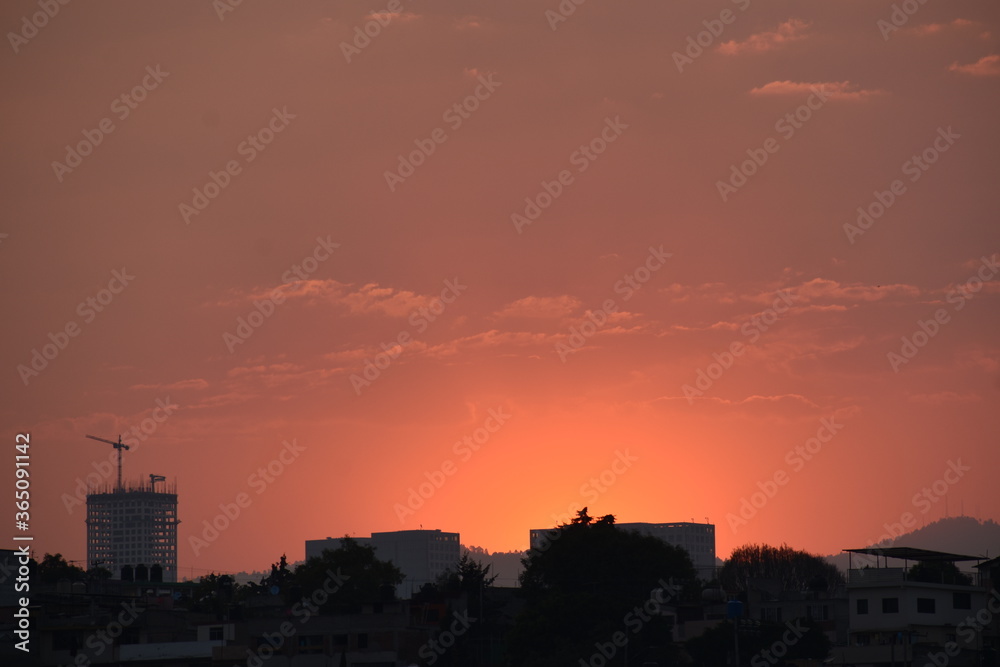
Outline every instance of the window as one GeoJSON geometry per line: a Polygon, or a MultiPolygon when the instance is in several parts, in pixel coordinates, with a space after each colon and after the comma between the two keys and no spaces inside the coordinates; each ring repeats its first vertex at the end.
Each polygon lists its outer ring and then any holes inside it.
{"type": "Polygon", "coordinates": [[[935,599],[931,598],[917,598],[917,613],[933,614],[936,610],[935,599]]]}
{"type": "Polygon", "coordinates": [[[209,628],[209,641],[221,641],[224,639],[223,626],[214,626],[209,628]]]}
{"type": "Polygon", "coordinates": [[[324,651],[322,635],[300,635],[298,639],[298,654],[320,654],[324,651]]]}
{"type": "Polygon", "coordinates": [[[971,596],[969,592],[953,592],[953,609],[971,609],[971,596]]]}
{"type": "Polygon", "coordinates": [[[856,599],[856,613],[859,615],[863,615],[868,614],[868,599],[856,599]]]}
{"type": "Polygon", "coordinates": [[[823,621],[828,620],[828,607],[825,605],[808,605],[806,608],[806,615],[808,620],[813,621],[823,621]]]}
{"type": "Polygon", "coordinates": [[[357,636],[357,649],[363,649],[368,648],[368,633],[359,633],[357,636]]]}
{"type": "Polygon", "coordinates": [[[882,613],[886,614],[899,612],[899,602],[898,598],[892,597],[894,598],[882,598],[882,613]]]}

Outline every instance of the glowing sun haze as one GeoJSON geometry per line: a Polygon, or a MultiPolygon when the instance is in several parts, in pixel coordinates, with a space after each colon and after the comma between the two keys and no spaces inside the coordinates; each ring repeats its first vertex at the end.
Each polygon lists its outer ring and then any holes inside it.
{"type": "MultiPolygon", "coordinates": [[[[626,522],[713,521],[719,556],[750,540],[830,553],[871,542],[906,511],[926,523],[950,513],[1000,518],[996,482],[1000,387],[1000,237],[996,222],[999,5],[989,2],[927,3],[903,20],[885,2],[586,2],[564,17],[557,2],[402,1],[393,3],[245,2],[225,12],[207,2],[69,4],[2,57],[5,220],[0,251],[5,286],[3,433],[31,432],[35,549],[85,559],[84,507],[73,502],[79,483],[114,452],[86,437],[138,433],[124,459],[127,479],[161,474],[178,485],[180,574],[262,569],[282,555],[302,559],[305,539],[422,527],[461,532],[462,543],[497,550],[526,549],[529,529],[554,525],[579,507],[626,522]],[[251,501],[218,537],[195,549],[190,540],[242,492],[251,501]],[[946,479],[944,494],[919,495],[946,479]]],[[[4,30],[21,35],[37,4],[17,1],[1,8],[4,30]]]]}

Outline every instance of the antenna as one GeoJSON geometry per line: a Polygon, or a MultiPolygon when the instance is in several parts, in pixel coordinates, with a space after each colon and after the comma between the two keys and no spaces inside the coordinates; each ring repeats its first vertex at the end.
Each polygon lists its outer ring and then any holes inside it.
{"type": "Polygon", "coordinates": [[[165,482],[166,479],[165,476],[153,474],[149,474],[150,482],[151,487],[154,494],[156,490],[156,482],[165,482]]]}
{"type": "Polygon", "coordinates": [[[118,458],[118,472],[116,492],[120,492],[122,489],[122,450],[128,450],[130,446],[122,444],[121,437],[120,434],[117,442],[90,435],[86,435],[87,438],[111,444],[117,450],[118,458]]]}

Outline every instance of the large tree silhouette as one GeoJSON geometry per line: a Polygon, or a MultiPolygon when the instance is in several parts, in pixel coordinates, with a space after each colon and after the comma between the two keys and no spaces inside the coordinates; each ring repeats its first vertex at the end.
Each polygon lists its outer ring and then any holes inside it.
{"type": "MultiPolygon", "coordinates": [[[[520,579],[526,606],[516,622],[509,644],[513,664],[529,667],[587,663],[600,644],[608,648],[617,632],[628,640],[628,652],[633,659],[654,646],[670,644],[671,629],[665,617],[657,613],[665,603],[697,592],[696,574],[687,552],[656,538],[617,528],[612,514],[596,519],[589,516],[585,507],[569,524],[560,525],[546,544],[529,552],[523,560],[525,569],[520,579]]],[[[607,665],[624,665],[624,647],[616,647],[607,665]]]]}
{"type": "Polygon", "coordinates": [[[400,570],[389,561],[381,561],[375,555],[375,547],[360,544],[348,536],[344,536],[341,547],[333,550],[324,550],[321,556],[310,558],[296,568],[292,579],[300,589],[302,597],[308,599],[317,594],[319,600],[323,601],[320,607],[323,612],[358,612],[364,605],[395,600],[395,587],[402,583],[404,577],[400,570]],[[315,593],[322,589],[322,593],[315,593]]]}
{"type": "Polygon", "coordinates": [[[784,543],[780,548],[768,545],[748,544],[736,548],[720,570],[719,580],[724,589],[732,593],[746,593],[750,579],[769,579],[779,581],[782,591],[820,591],[831,590],[844,584],[843,576],[836,567],[818,556],[794,549],[784,543]]]}
{"type": "Polygon", "coordinates": [[[83,569],[68,563],[60,553],[53,554],[45,553],[42,560],[37,566],[37,576],[42,583],[56,583],[60,581],[68,581],[73,582],[86,580],[86,573],[83,569]]]}

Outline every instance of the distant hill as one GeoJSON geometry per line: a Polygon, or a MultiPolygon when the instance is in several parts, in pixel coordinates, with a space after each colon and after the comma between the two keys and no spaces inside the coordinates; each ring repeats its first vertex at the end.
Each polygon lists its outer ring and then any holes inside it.
{"type": "MultiPolygon", "coordinates": [[[[890,544],[884,544],[880,546],[904,546],[974,556],[987,556],[991,558],[1000,555],[1000,524],[989,519],[982,521],[972,517],[961,516],[940,519],[923,527],[898,537],[890,544]]],[[[826,560],[845,572],[848,568],[848,554],[843,553],[834,555],[826,556],[826,560]]],[[[959,565],[963,569],[970,569],[972,564],[959,565]]]]}

